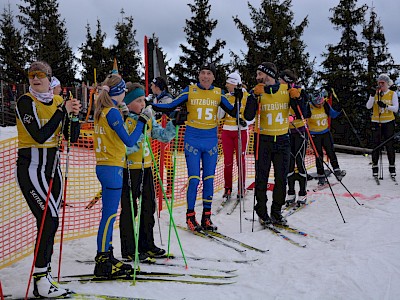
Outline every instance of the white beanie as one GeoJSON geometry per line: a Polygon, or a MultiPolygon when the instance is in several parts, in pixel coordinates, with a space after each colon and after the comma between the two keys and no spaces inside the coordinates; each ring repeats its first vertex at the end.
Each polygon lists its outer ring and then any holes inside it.
{"type": "Polygon", "coordinates": [[[237,73],[232,73],[228,75],[226,82],[234,85],[238,85],[242,84],[241,78],[239,74],[237,73]]]}
{"type": "Polygon", "coordinates": [[[52,89],[54,89],[56,86],[61,85],[60,81],[54,76],[51,78],[50,87],[52,89]]]}
{"type": "Polygon", "coordinates": [[[387,74],[384,73],[380,74],[377,80],[379,83],[379,81],[383,81],[387,83],[389,87],[390,86],[394,85],[393,84],[393,82],[390,78],[388,74],[387,74]]]}

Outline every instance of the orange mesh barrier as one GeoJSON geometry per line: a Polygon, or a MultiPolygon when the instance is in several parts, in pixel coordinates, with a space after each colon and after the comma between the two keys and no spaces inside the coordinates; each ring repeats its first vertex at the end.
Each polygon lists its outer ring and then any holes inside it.
{"type": "MultiPolygon", "coordinates": [[[[14,174],[17,152],[17,138],[12,138],[0,142],[0,269],[5,267],[27,256],[32,254],[36,232],[36,223],[17,185],[14,174]]],[[[95,158],[93,148],[93,138],[92,123],[83,124],[79,140],[71,146],[69,161],[69,171],[66,201],[67,205],[65,215],[64,240],[75,239],[97,234],[98,225],[101,215],[101,203],[94,204],[89,210],[85,208],[95,197],[99,198],[100,185],[95,173],[95,158]]],[[[179,130],[177,160],[177,168],[175,180],[175,195],[174,206],[186,205],[187,176],[183,138],[185,129],[183,125],[179,130]]],[[[160,174],[163,179],[163,185],[167,192],[171,193],[168,183],[172,180],[173,154],[175,138],[170,143],[164,144],[157,141],[152,142],[153,153],[160,164],[160,174]]],[[[221,143],[219,143],[219,154],[214,183],[214,189],[217,193],[224,185],[223,172],[223,156],[221,143]]],[[[254,178],[254,167],[253,140],[252,133],[250,133],[246,162],[247,178],[254,178]]],[[[156,174],[153,175],[161,209],[165,209],[165,204],[161,197],[160,188],[156,174]]],[[[66,142],[64,142],[61,154],[61,162],[63,171],[65,174],[66,150],[66,142]]],[[[308,151],[306,159],[307,168],[314,166],[315,162],[312,152],[308,151]]],[[[202,186],[200,182],[197,198],[201,199],[202,186]]],[[[61,221],[56,239],[59,243],[61,221]]],[[[236,166],[233,174],[237,174],[236,166]]]]}

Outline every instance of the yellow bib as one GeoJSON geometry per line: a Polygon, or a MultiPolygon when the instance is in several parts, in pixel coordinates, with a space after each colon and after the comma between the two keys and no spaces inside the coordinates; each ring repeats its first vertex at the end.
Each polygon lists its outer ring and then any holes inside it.
{"type": "MultiPolygon", "coordinates": [[[[375,102],[374,100],[373,110],[372,121],[377,122],[386,122],[391,121],[395,119],[394,113],[393,112],[386,109],[387,108],[382,108],[377,105],[378,100],[378,96],[376,94],[375,96],[375,102]]],[[[389,106],[393,105],[392,104],[393,91],[389,90],[389,92],[385,94],[381,97],[382,102],[383,102],[389,106]]]]}
{"type": "MultiPolygon", "coordinates": [[[[25,128],[21,120],[17,118],[18,144],[18,148],[49,148],[56,147],[58,142],[57,137],[62,127],[62,122],[58,127],[54,133],[45,143],[41,144],[37,143],[31,136],[25,128]]],[[[39,121],[41,128],[46,124],[56,111],[58,105],[62,103],[63,101],[62,97],[55,95],[53,98],[53,103],[50,105],[46,105],[38,100],[32,95],[32,94],[28,93],[23,96],[27,96],[31,98],[36,111],[37,120],[31,120],[31,122],[39,121]]],[[[26,116],[21,116],[22,119],[26,116]]]]}
{"type": "MultiPolygon", "coordinates": [[[[261,95],[260,132],[261,134],[275,136],[283,135],[288,133],[289,125],[288,119],[289,111],[289,99],[288,86],[285,84],[281,84],[279,90],[274,94],[270,94],[264,93],[261,95]]],[[[258,128],[258,121],[256,115],[256,128],[258,128]]]]}
{"type": "MultiPolygon", "coordinates": [[[[128,155],[127,162],[129,169],[142,169],[142,164],[143,148],[144,146],[144,168],[148,168],[152,166],[152,159],[150,153],[149,147],[144,138],[139,144],[141,149],[128,155]]],[[[138,121],[132,118],[128,117],[125,122],[128,130],[128,133],[132,133],[136,127],[138,121]]],[[[152,121],[151,118],[147,123],[147,131],[146,133],[149,138],[150,144],[151,144],[152,121]]]]}
{"type": "Polygon", "coordinates": [[[221,100],[221,89],[216,87],[211,90],[205,90],[201,89],[196,85],[190,85],[189,90],[188,100],[186,105],[188,113],[187,120],[186,124],[192,127],[202,129],[208,129],[215,128],[218,124],[217,116],[218,108],[220,104],[221,100]]]}
{"type": "Polygon", "coordinates": [[[119,166],[124,167],[126,154],[125,146],[123,142],[118,135],[109,125],[106,117],[109,111],[113,108],[109,107],[103,109],[100,116],[99,120],[94,122],[94,146],[97,165],[119,166]]]}
{"type": "MultiPolygon", "coordinates": [[[[226,113],[225,115],[224,122],[225,125],[236,126],[237,126],[236,119],[237,118],[233,117],[226,113]]],[[[247,101],[248,94],[249,93],[245,92],[243,93],[243,97],[241,101],[240,115],[240,119],[241,117],[243,120],[243,114],[247,101]]],[[[226,95],[228,100],[233,107],[235,103],[235,97],[236,96],[228,94],[230,96],[226,95]]]]}
{"type": "Polygon", "coordinates": [[[325,111],[324,106],[318,108],[310,104],[311,114],[311,116],[308,120],[308,122],[309,130],[315,132],[320,132],[326,130],[328,127],[328,116],[325,111]]]}

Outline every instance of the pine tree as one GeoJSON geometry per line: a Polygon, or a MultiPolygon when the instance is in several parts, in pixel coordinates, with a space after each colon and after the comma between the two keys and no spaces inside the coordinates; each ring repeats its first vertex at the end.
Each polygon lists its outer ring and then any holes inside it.
{"type": "Polygon", "coordinates": [[[180,90],[189,84],[197,81],[200,67],[204,62],[214,63],[217,69],[216,79],[213,83],[217,86],[223,86],[225,83],[225,78],[226,66],[221,63],[223,56],[220,52],[225,46],[226,42],[219,39],[216,40],[214,45],[210,46],[209,38],[212,36],[212,31],[216,28],[218,21],[210,18],[211,5],[209,4],[209,0],[194,0],[194,4],[188,4],[193,15],[191,19],[186,19],[186,25],[184,29],[188,45],[180,44],[179,46],[183,53],[179,58],[179,63],[176,63],[169,71],[172,75],[171,86],[173,90],[180,90]]]}
{"type": "Polygon", "coordinates": [[[69,46],[67,30],[65,26],[65,19],[61,19],[58,9],[59,5],[57,0],[23,0],[27,5],[18,5],[21,13],[18,17],[19,21],[25,28],[25,41],[28,46],[31,61],[36,60],[43,60],[49,63],[53,70],[53,75],[57,77],[63,85],[69,85],[75,82],[75,73],[76,69],[75,60],[71,47],[69,46]]]}
{"type": "MultiPolygon", "coordinates": [[[[328,52],[322,55],[326,58],[322,63],[323,71],[318,73],[325,84],[333,88],[340,100],[341,108],[350,116],[355,128],[358,130],[357,135],[359,136],[367,131],[367,123],[369,123],[369,112],[365,106],[365,88],[362,83],[361,79],[365,71],[363,66],[365,59],[365,44],[359,38],[357,32],[360,26],[364,24],[365,20],[366,4],[356,8],[357,0],[340,0],[339,4],[335,7],[330,9],[334,15],[330,19],[335,29],[341,31],[342,35],[338,44],[334,45],[330,44],[327,46],[328,52]]],[[[344,118],[338,118],[331,121],[332,127],[336,143],[348,145],[360,146],[358,141],[355,136],[348,121],[344,118]]],[[[363,137],[361,146],[366,146],[367,140],[363,137]]]]}
{"type": "Polygon", "coordinates": [[[133,16],[124,17],[124,12],[125,11],[121,10],[122,22],[118,22],[115,26],[116,36],[117,44],[111,48],[111,56],[116,58],[118,62],[119,73],[123,76],[124,80],[127,81],[138,82],[141,77],[139,73],[140,65],[140,52],[138,49],[138,42],[135,40],[136,32],[133,25],[133,16]]]}
{"type": "Polygon", "coordinates": [[[234,21],[248,47],[247,53],[241,53],[244,57],[243,62],[236,53],[231,53],[233,66],[242,74],[242,80],[248,83],[250,88],[256,83],[255,79],[255,75],[257,67],[261,62],[268,61],[275,63],[279,71],[287,68],[294,69],[306,87],[313,72],[313,63],[309,63],[309,55],[305,50],[306,44],[301,40],[304,30],[308,24],[308,19],[305,17],[299,25],[294,25],[294,15],[291,10],[292,0],[263,0],[258,10],[248,2],[250,17],[253,23],[253,27],[246,26],[237,16],[232,18],[234,21]]]}
{"type": "Polygon", "coordinates": [[[21,29],[17,29],[14,25],[14,16],[9,3],[1,15],[0,24],[0,78],[6,81],[16,83],[25,83],[27,80],[25,68],[26,58],[25,48],[23,43],[23,39],[21,33],[21,29]]]}
{"type": "Polygon", "coordinates": [[[81,53],[81,57],[80,61],[83,67],[82,73],[82,80],[92,82],[102,82],[112,69],[113,65],[113,59],[110,55],[110,51],[104,44],[106,37],[106,33],[102,32],[100,20],[98,18],[97,23],[97,27],[96,34],[93,38],[91,34],[91,29],[89,23],[87,24],[86,29],[87,32],[86,37],[86,42],[82,44],[79,50],[81,53]],[[96,69],[96,79],[95,81],[94,74],[94,69],[96,69]]]}
{"type": "Polygon", "coordinates": [[[365,86],[371,87],[376,86],[376,77],[381,73],[390,73],[394,82],[398,75],[398,69],[394,68],[394,61],[392,56],[389,52],[388,46],[382,26],[373,7],[371,7],[369,20],[363,27],[362,35],[365,40],[366,45],[367,63],[367,71],[363,77],[365,86]]]}

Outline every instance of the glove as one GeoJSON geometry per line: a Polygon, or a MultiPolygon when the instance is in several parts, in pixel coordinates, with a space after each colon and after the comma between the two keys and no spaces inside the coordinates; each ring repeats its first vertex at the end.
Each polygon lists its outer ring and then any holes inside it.
{"type": "Polygon", "coordinates": [[[265,84],[261,83],[260,83],[256,85],[253,90],[255,95],[258,96],[262,94],[263,92],[264,94],[264,88],[265,84]]]}
{"type": "Polygon", "coordinates": [[[300,94],[299,89],[295,88],[290,88],[289,91],[290,98],[294,99],[296,100],[300,98],[300,94]]]}
{"type": "Polygon", "coordinates": [[[142,110],[141,115],[140,113],[139,118],[138,120],[146,124],[152,117],[153,115],[152,106],[150,105],[148,106],[142,110]]]}
{"type": "Polygon", "coordinates": [[[368,92],[371,97],[374,97],[375,96],[377,91],[376,90],[375,88],[368,88],[368,92]]]}
{"type": "Polygon", "coordinates": [[[122,112],[124,116],[127,116],[129,114],[129,110],[125,102],[121,102],[118,106],[118,109],[122,112]]]}
{"type": "Polygon", "coordinates": [[[184,110],[180,111],[175,111],[170,114],[170,118],[173,119],[172,122],[174,125],[175,126],[179,126],[184,125],[187,120],[187,115],[190,114],[186,111],[182,111],[184,110]]]}
{"type": "Polygon", "coordinates": [[[242,88],[236,88],[235,87],[234,92],[235,99],[237,99],[241,100],[243,97],[243,92],[242,88]]]}
{"type": "Polygon", "coordinates": [[[387,103],[386,105],[383,101],[378,100],[380,101],[377,101],[377,105],[382,108],[386,108],[387,107],[387,103]]]}
{"type": "Polygon", "coordinates": [[[246,127],[247,126],[247,122],[243,119],[241,118],[240,117],[238,122],[241,127],[246,127]]]}

